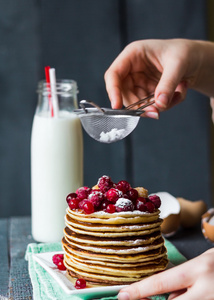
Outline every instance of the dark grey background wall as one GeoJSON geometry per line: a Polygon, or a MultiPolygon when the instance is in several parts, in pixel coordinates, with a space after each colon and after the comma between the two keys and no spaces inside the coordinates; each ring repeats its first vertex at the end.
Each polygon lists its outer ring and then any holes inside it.
{"type": "MultiPolygon", "coordinates": [[[[154,38],[178,38],[207,39],[206,1],[202,0],[175,1],[167,0],[110,0],[106,1],[94,0],[18,0],[0,0],[0,104],[0,217],[30,214],[30,140],[32,120],[37,100],[36,90],[37,82],[44,77],[43,69],[46,64],[56,68],[57,78],[69,78],[77,80],[80,92],[79,99],[87,98],[106,106],[110,105],[106,94],[103,76],[106,69],[127,43],[137,39],[154,38]]],[[[125,140],[109,145],[99,143],[84,134],[84,185],[94,185],[98,177],[104,174],[112,176],[113,180],[127,179],[135,186],[143,186],[148,188],[150,192],[165,190],[176,196],[182,196],[194,200],[201,198],[211,205],[210,140],[210,115],[209,100],[196,92],[190,91],[185,102],[168,112],[162,113],[159,121],[142,119],[136,130],[125,140]]]]}

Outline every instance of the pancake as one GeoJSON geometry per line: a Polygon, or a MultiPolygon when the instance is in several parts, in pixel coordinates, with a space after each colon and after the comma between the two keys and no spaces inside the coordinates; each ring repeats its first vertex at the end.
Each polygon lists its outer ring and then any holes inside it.
{"type": "MultiPolygon", "coordinates": [[[[157,227],[146,230],[139,231],[141,230],[135,231],[129,231],[131,230],[126,231],[124,230],[120,232],[99,232],[90,232],[90,234],[90,235],[100,237],[121,237],[134,236],[138,236],[145,235],[158,231],[160,232],[160,226],[157,227]]],[[[74,232],[78,234],[83,234],[83,235],[87,232],[89,232],[89,231],[81,230],[71,226],[70,224],[66,224],[68,228],[72,230],[74,232]]]]}
{"type": "Polygon", "coordinates": [[[132,278],[140,278],[155,273],[164,269],[165,269],[165,260],[163,260],[157,264],[151,264],[135,267],[118,268],[116,267],[106,267],[95,265],[86,265],[83,263],[76,264],[75,262],[71,261],[65,260],[65,264],[68,269],[72,271],[77,272],[78,271],[80,275],[88,276],[85,274],[90,274],[91,279],[92,278],[99,278],[99,276],[103,276],[106,281],[108,276],[109,277],[120,277],[120,279],[118,278],[118,281],[123,281],[125,277],[129,282],[131,277],[132,278]]]}
{"type": "MultiPolygon", "coordinates": [[[[108,198],[108,190],[99,190],[100,184],[96,185],[96,192],[91,196],[83,200],[91,202],[94,194],[96,197],[92,200],[96,210],[89,213],[85,211],[83,206],[67,208],[65,218],[64,236],[62,240],[62,244],[64,251],[64,261],[67,271],[67,277],[74,283],[79,278],[86,280],[88,287],[97,286],[120,285],[129,284],[140,280],[165,269],[168,263],[167,254],[160,228],[162,221],[159,216],[160,212],[158,208],[147,198],[142,197],[148,197],[147,189],[138,187],[137,197],[135,201],[126,198],[119,198],[120,201],[113,202],[113,198],[108,198]],[[114,212],[109,212],[98,208],[98,202],[100,195],[114,207],[114,212]],[[143,202],[149,204],[145,210],[142,209],[143,202]],[[137,205],[137,201],[141,201],[141,207],[137,205]]],[[[113,191],[109,197],[113,197],[117,190],[110,185],[113,191]]],[[[85,195],[89,188],[82,188],[81,193],[85,195]]],[[[130,191],[130,196],[137,192],[130,191]]],[[[79,194],[77,190],[77,199],[79,194]]],[[[119,191],[120,195],[123,192],[119,191]]]]}
{"type": "MultiPolygon", "coordinates": [[[[82,229],[85,230],[87,226],[87,231],[91,231],[112,232],[123,232],[125,229],[126,233],[128,231],[143,231],[143,230],[157,227],[161,225],[163,221],[159,217],[157,220],[150,223],[142,223],[128,224],[127,223],[123,224],[117,224],[117,226],[114,225],[116,224],[103,224],[97,223],[81,222],[71,218],[67,213],[65,217],[65,222],[67,226],[72,226],[72,228],[82,229]]],[[[68,209],[67,212],[69,212],[68,209]]]]}
{"type": "Polygon", "coordinates": [[[168,261],[165,257],[158,265],[152,265],[142,266],[137,268],[133,268],[122,270],[121,272],[117,269],[111,269],[107,270],[107,268],[100,268],[99,270],[96,268],[91,268],[87,267],[84,271],[83,266],[79,269],[73,266],[67,264],[65,260],[65,265],[69,271],[70,275],[76,277],[80,277],[87,280],[101,284],[107,285],[108,284],[112,285],[129,284],[140,280],[158,272],[165,270],[168,261]]]}
{"type": "Polygon", "coordinates": [[[159,212],[158,208],[154,213],[148,213],[137,211],[133,211],[129,212],[129,211],[111,214],[111,218],[109,218],[109,214],[103,211],[100,211],[86,215],[87,214],[82,214],[77,210],[73,210],[67,209],[67,214],[72,218],[79,221],[84,222],[94,223],[107,224],[127,224],[132,223],[130,224],[143,223],[148,223],[156,221],[159,217],[160,210],[159,212]]]}
{"type": "MultiPolygon", "coordinates": [[[[67,257],[68,255],[72,261],[77,262],[92,264],[100,265],[101,266],[105,266],[107,265],[113,267],[125,268],[128,267],[135,267],[139,266],[139,260],[136,262],[129,262],[128,260],[124,262],[116,262],[112,260],[111,262],[111,260],[107,262],[104,259],[103,261],[84,258],[79,257],[73,254],[72,255],[68,253],[66,253],[67,257]]],[[[148,264],[159,264],[162,259],[164,255],[159,255],[159,258],[151,259],[146,261],[142,261],[140,262],[141,266],[148,264]]]]}
{"type": "Polygon", "coordinates": [[[98,245],[111,246],[109,245],[116,246],[134,246],[132,245],[138,246],[142,245],[151,244],[156,240],[161,237],[160,231],[156,231],[156,232],[145,235],[140,235],[136,240],[136,236],[128,236],[117,238],[116,242],[115,239],[111,237],[100,237],[99,240],[95,236],[91,235],[83,234],[77,234],[68,227],[67,226],[64,230],[64,234],[68,242],[70,241],[76,243],[83,244],[98,245]]]}
{"type": "Polygon", "coordinates": [[[136,246],[138,247],[130,246],[131,247],[125,246],[116,246],[118,245],[112,246],[107,246],[93,245],[93,246],[81,243],[76,243],[68,239],[66,239],[71,246],[72,247],[77,247],[84,250],[93,252],[98,253],[104,253],[111,254],[115,253],[115,251],[121,255],[128,254],[133,254],[140,253],[159,248],[164,244],[164,241],[162,237],[161,236],[158,240],[153,242],[152,244],[143,246],[136,246]]]}
{"type": "Polygon", "coordinates": [[[166,248],[163,246],[159,248],[141,253],[134,254],[120,255],[116,252],[116,250],[114,254],[107,254],[109,255],[94,252],[86,251],[82,249],[71,246],[63,237],[62,242],[62,244],[65,251],[65,253],[70,253],[70,255],[79,257],[84,258],[89,260],[93,259],[94,260],[100,260],[101,262],[105,261],[116,262],[122,262],[120,263],[128,262],[130,263],[150,261],[166,255],[166,248]]]}

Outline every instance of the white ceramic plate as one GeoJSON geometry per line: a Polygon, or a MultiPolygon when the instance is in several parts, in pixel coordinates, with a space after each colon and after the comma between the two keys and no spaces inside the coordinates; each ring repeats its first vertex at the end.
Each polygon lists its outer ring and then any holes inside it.
{"type": "Polygon", "coordinates": [[[96,298],[101,297],[105,297],[117,295],[118,291],[122,288],[126,286],[122,285],[116,286],[101,287],[93,288],[80,289],[76,289],[66,276],[66,271],[61,271],[53,264],[52,259],[53,255],[56,254],[60,254],[64,252],[47,252],[45,253],[33,254],[33,259],[37,262],[52,276],[65,292],[66,293],[70,295],[76,295],[81,296],[82,299],[91,299],[91,297],[96,298]]]}

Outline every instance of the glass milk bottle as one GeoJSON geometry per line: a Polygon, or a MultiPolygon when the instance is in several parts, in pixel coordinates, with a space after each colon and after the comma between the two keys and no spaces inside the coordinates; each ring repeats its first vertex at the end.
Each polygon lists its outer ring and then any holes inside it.
{"type": "Polygon", "coordinates": [[[63,234],[65,210],[67,206],[66,197],[70,192],[75,192],[77,188],[83,185],[83,145],[82,130],[80,120],[73,111],[77,106],[77,85],[75,81],[71,80],[57,80],[55,98],[57,98],[57,103],[58,109],[54,112],[52,106],[52,102],[53,96],[50,91],[50,86],[44,81],[39,82],[38,87],[38,103],[33,122],[31,142],[31,189],[32,229],[32,233],[34,240],[42,242],[60,242],[63,234]]]}

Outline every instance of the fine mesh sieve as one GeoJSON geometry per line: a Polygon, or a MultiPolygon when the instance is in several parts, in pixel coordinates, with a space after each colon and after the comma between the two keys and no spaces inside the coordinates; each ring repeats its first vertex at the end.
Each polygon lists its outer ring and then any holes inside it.
{"type": "Polygon", "coordinates": [[[154,99],[151,101],[154,95],[151,95],[139,101],[124,109],[119,110],[115,109],[103,108],[100,107],[96,104],[90,101],[84,100],[80,101],[80,106],[83,108],[75,110],[75,113],[77,113],[81,121],[83,127],[88,134],[94,139],[100,142],[106,143],[110,143],[118,141],[124,138],[130,134],[136,127],[140,119],[140,115],[144,114],[143,108],[154,103],[154,99]],[[131,110],[130,108],[143,103],[145,103],[136,110],[131,110]],[[89,105],[94,106],[89,108],[84,105],[89,105]]]}
{"type": "Polygon", "coordinates": [[[80,119],[83,126],[86,132],[93,138],[98,141],[105,143],[110,143],[115,142],[124,138],[128,135],[134,130],[138,123],[140,118],[139,116],[121,115],[106,115],[97,111],[93,113],[90,109],[90,112],[86,114],[79,114],[80,119]]]}

